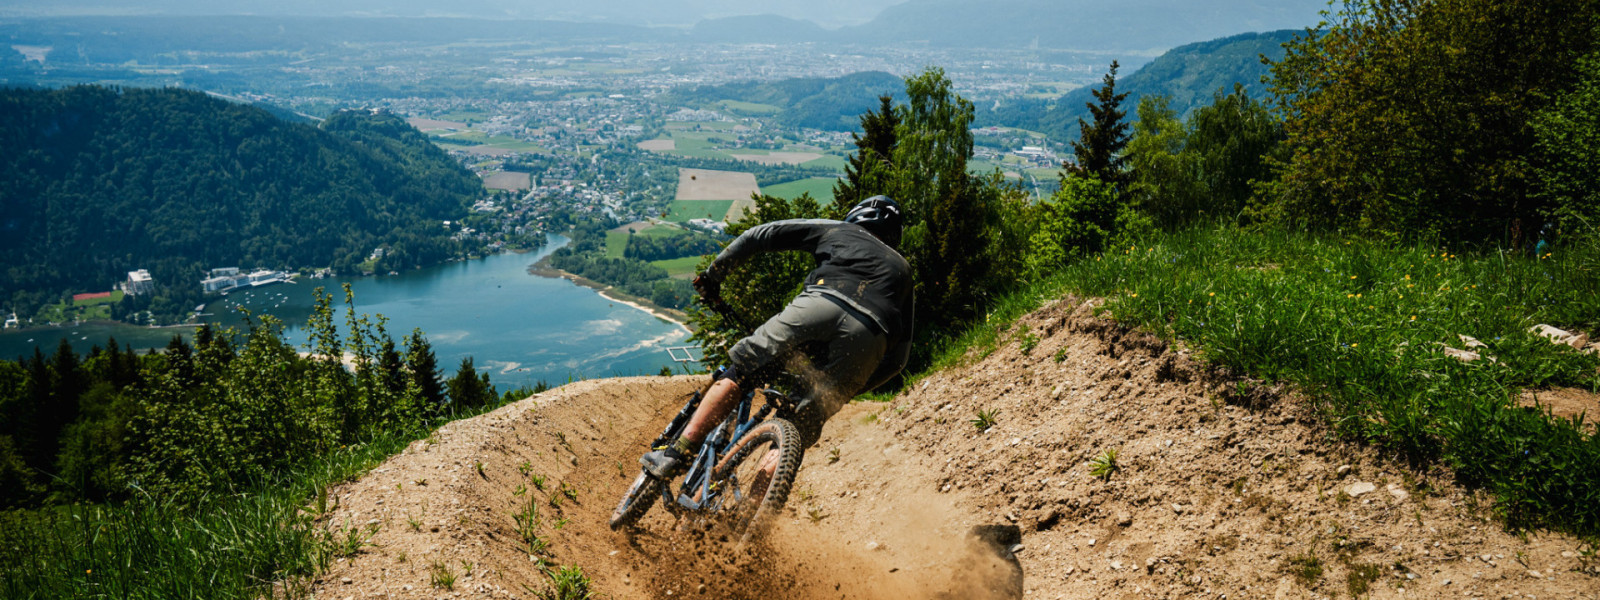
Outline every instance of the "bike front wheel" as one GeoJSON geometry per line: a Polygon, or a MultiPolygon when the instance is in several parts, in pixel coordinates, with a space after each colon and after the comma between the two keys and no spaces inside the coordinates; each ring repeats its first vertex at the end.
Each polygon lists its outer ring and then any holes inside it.
{"type": "Polygon", "coordinates": [[[642,471],[625,493],[618,505],[614,510],[610,519],[610,528],[614,530],[631,525],[639,520],[651,508],[662,491],[664,482],[642,471]]]}
{"type": "Polygon", "coordinates": [[[734,444],[712,471],[714,487],[722,498],[718,507],[731,529],[746,542],[760,535],[783,508],[797,476],[803,455],[803,443],[798,429],[787,420],[770,419],[755,426],[734,444]]]}

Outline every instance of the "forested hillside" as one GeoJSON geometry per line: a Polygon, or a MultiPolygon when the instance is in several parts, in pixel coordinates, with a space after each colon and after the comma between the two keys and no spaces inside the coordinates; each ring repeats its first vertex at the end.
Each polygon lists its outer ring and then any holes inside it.
{"type": "Polygon", "coordinates": [[[55,90],[0,90],[0,212],[0,304],[26,315],[64,294],[108,290],[134,269],[149,269],[159,289],[150,310],[167,314],[195,304],[205,269],[217,267],[333,267],[345,271],[364,260],[378,244],[390,245],[382,268],[405,268],[450,257],[454,246],[439,221],[458,218],[482,188],[480,181],[397,116],[356,111],[336,114],[318,127],[285,122],[260,109],[177,89],[125,89],[87,86],[55,90]]]}
{"type": "MultiPolygon", "coordinates": [[[[1252,98],[1266,98],[1267,89],[1262,77],[1268,74],[1268,67],[1260,61],[1262,55],[1274,60],[1284,55],[1282,44],[1293,38],[1297,30],[1281,30],[1262,33],[1248,33],[1177,47],[1117,82],[1119,90],[1128,92],[1128,105],[1136,105],[1143,96],[1163,95],[1169,98],[1171,108],[1181,116],[1198,107],[1210,104],[1216,91],[1228,92],[1239,83],[1252,98]]],[[[1087,86],[1067,93],[1056,99],[1013,98],[990,110],[979,112],[979,124],[1015,127],[1045,133],[1057,139],[1077,138],[1077,119],[1090,116],[1086,105],[1093,100],[1091,87],[1087,86]]]]}

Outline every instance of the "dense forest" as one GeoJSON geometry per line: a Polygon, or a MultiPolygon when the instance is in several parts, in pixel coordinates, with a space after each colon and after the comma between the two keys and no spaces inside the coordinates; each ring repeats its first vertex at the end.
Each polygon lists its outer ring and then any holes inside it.
{"type": "Polygon", "coordinates": [[[268,317],[250,324],[246,331],[198,329],[191,344],[176,335],[163,351],[140,354],[111,340],[82,357],[64,342],[50,355],[36,349],[32,357],[0,361],[0,508],[54,502],[125,500],[137,492],[180,503],[265,482],[318,455],[391,431],[424,429],[456,412],[491,405],[499,399],[486,373],[479,373],[467,358],[452,377],[445,380],[430,345],[419,331],[405,337],[403,349],[378,321],[356,314],[346,287],[345,336],[338,335],[336,300],[321,293],[309,326],[314,346],[309,357],[282,339],[282,325],[268,317]]]}
{"type": "Polygon", "coordinates": [[[260,108],[228,102],[194,91],[81,86],[55,90],[0,89],[0,211],[0,265],[0,304],[26,316],[66,294],[109,290],[135,269],[149,269],[158,290],[141,308],[172,316],[197,303],[205,269],[219,267],[292,269],[330,266],[348,272],[380,244],[390,247],[379,269],[409,268],[445,259],[457,250],[439,222],[459,218],[482,189],[480,181],[397,116],[359,111],[339,112],[317,126],[285,122],[260,108]]]}

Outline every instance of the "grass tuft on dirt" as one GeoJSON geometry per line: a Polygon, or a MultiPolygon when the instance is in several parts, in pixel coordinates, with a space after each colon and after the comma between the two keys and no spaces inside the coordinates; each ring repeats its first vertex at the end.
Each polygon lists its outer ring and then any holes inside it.
{"type": "Polygon", "coordinates": [[[1543,257],[1419,245],[1393,245],[1343,237],[1206,227],[1156,238],[1079,261],[1058,274],[999,301],[985,320],[938,350],[930,372],[979,359],[1012,338],[1011,322],[1048,301],[1069,292],[1105,298],[1104,312],[1117,320],[1186,342],[1210,365],[1240,375],[1299,385],[1339,434],[1394,450],[1418,466],[1442,460],[1466,483],[1492,491],[1497,511],[1513,529],[1547,527],[1592,537],[1600,531],[1600,440],[1582,415],[1563,417],[1517,405],[1522,389],[1556,387],[1600,390],[1600,356],[1556,343],[1529,330],[1542,323],[1579,334],[1600,327],[1600,250],[1593,246],[1565,247],[1543,257]],[[1468,361],[1446,355],[1446,349],[1477,352],[1479,359],[1468,361]]]}

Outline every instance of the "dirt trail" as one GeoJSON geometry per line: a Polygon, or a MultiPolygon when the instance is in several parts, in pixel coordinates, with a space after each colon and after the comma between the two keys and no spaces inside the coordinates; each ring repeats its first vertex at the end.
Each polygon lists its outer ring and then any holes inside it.
{"type": "Polygon", "coordinates": [[[829,423],[821,442],[808,453],[786,515],[775,526],[770,546],[737,556],[695,526],[680,526],[657,507],[634,536],[610,532],[604,524],[616,499],[636,471],[634,460],[686,394],[706,382],[704,377],[612,379],[572,384],[444,428],[354,483],[338,488],[330,526],[377,527],[369,547],[341,562],[315,587],[319,598],[534,598],[550,581],[527,554],[513,517],[534,499],[549,564],[582,566],[600,598],[1106,598],[1308,598],[1366,596],[1377,598],[1600,598],[1600,571],[1583,561],[1578,540],[1549,533],[1519,539],[1491,520],[1488,500],[1455,487],[1444,472],[1416,473],[1365,448],[1333,442],[1301,398],[1198,368],[1185,351],[1092,316],[1092,304],[1068,298],[1024,318],[1009,342],[983,360],[930,377],[887,404],[851,404],[829,423]],[[1107,480],[1091,476],[1091,460],[1114,448],[1118,469],[1107,480]],[[1012,525],[1020,540],[982,542],[968,534],[977,526],[1004,538],[1012,525]],[[971,423],[979,409],[996,413],[994,426],[982,432],[971,423]],[[433,585],[443,567],[457,577],[452,590],[433,585]]]}

